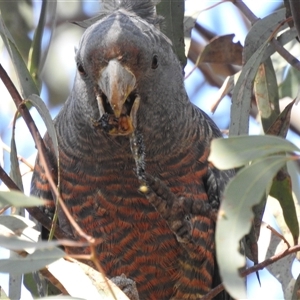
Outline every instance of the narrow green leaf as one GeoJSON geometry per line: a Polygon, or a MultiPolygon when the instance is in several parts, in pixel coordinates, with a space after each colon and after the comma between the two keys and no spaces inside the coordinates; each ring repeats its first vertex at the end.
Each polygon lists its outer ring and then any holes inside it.
{"type": "Polygon", "coordinates": [[[10,162],[10,175],[12,179],[16,184],[20,190],[20,191],[24,191],[23,186],[22,178],[19,165],[19,161],[18,161],[16,145],[15,140],[15,134],[16,118],[17,120],[16,114],[13,121],[13,127],[11,139],[11,143],[10,162]]]}
{"type": "Polygon", "coordinates": [[[249,115],[251,102],[253,83],[255,77],[259,66],[262,61],[263,56],[268,45],[272,33],[283,19],[285,19],[284,10],[278,10],[277,12],[263,19],[259,20],[255,23],[246,37],[243,55],[244,63],[245,64],[233,92],[232,98],[231,115],[231,120],[229,132],[230,136],[246,134],[248,133],[249,125],[249,115]]]}
{"type": "Polygon", "coordinates": [[[5,45],[12,60],[20,85],[23,99],[32,94],[39,94],[39,91],[26,66],[26,65],[12,37],[6,27],[2,18],[2,17],[0,12],[0,34],[5,45]]]}
{"type": "MultiPolygon", "coordinates": [[[[46,250],[44,249],[50,250],[56,247],[56,246],[60,246],[62,244],[58,241],[47,241],[33,242],[17,236],[8,236],[0,235],[0,246],[11,250],[18,250],[16,251],[27,249],[33,249],[46,250]]],[[[3,230],[1,229],[0,233],[3,230]]]]}
{"type": "Polygon", "coordinates": [[[25,287],[29,290],[31,294],[35,299],[39,297],[39,293],[37,287],[37,281],[36,283],[33,277],[33,273],[23,274],[23,283],[25,287]]]}
{"type": "Polygon", "coordinates": [[[233,91],[232,99],[231,112],[231,120],[229,132],[229,136],[236,135],[248,134],[249,122],[249,117],[251,100],[252,94],[253,82],[255,77],[263,55],[269,41],[267,39],[251,57],[244,66],[233,91]]]}
{"type": "Polygon", "coordinates": [[[238,299],[246,299],[246,293],[244,281],[239,275],[239,269],[245,266],[245,260],[244,256],[240,254],[239,249],[240,241],[250,230],[254,215],[252,208],[259,203],[268,190],[272,179],[278,171],[290,158],[283,155],[278,155],[261,159],[246,167],[237,173],[236,177],[231,180],[225,190],[224,197],[219,211],[219,215],[216,228],[216,253],[222,279],[225,287],[232,297],[238,299]]]}
{"type": "Polygon", "coordinates": [[[275,71],[272,62],[270,58],[263,62],[259,67],[254,83],[254,91],[257,104],[264,132],[270,127],[280,113],[279,105],[279,101],[278,88],[275,71]]]}
{"type": "Polygon", "coordinates": [[[37,109],[45,124],[46,125],[47,131],[52,141],[56,157],[58,158],[59,154],[58,149],[58,143],[56,131],[52,118],[47,107],[41,98],[37,95],[32,94],[25,100],[28,101],[37,109]]]}
{"type": "Polygon", "coordinates": [[[17,231],[19,233],[23,231],[23,230],[27,228],[31,228],[35,227],[36,224],[31,220],[22,216],[16,215],[0,215],[0,225],[2,225],[12,231],[15,232],[17,231]]]}
{"type": "Polygon", "coordinates": [[[283,152],[299,152],[300,149],[290,142],[282,138],[273,136],[263,135],[258,136],[246,136],[230,137],[226,139],[214,139],[211,144],[211,151],[210,155],[208,159],[219,169],[229,169],[236,168],[242,166],[255,159],[272,154],[283,152]]]}
{"type": "Polygon", "coordinates": [[[273,135],[277,135],[282,137],[286,137],[290,124],[291,111],[296,99],[295,99],[285,107],[285,108],[278,116],[274,121],[274,122],[268,129],[266,133],[267,134],[273,135]]]}
{"type": "Polygon", "coordinates": [[[300,299],[299,295],[300,287],[300,273],[299,273],[297,278],[296,279],[294,286],[292,297],[291,299],[295,299],[299,300],[300,299]]]}
{"type": "MultiPolygon", "coordinates": [[[[250,30],[245,39],[245,43],[243,55],[244,62],[247,62],[250,58],[265,41],[269,39],[271,33],[282,21],[286,19],[285,13],[285,9],[284,8],[277,10],[271,14],[262,19],[261,19],[254,23],[250,30]]],[[[286,23],[281,28],[282,30],[288,27],[286,23]]]]}
{"type": "Polygon", "coordinates": [[[295,246],[296,245],[299,237],[299,226],[298,219],[294,202],[292,194],[292,189],[291,178],[287,172],[286,168],[282,169],[284,170],[279,171],[275,178],[274,178],[272,186],[270,191],[270,195],[278,200],[280,204],[283,211],[284,220],[292,234],[295,246]]]}
{"type": "Polygon", "coordinates": [[[6,293],[3,288],[2,286],[1,288],[0,299],[10,300],[10,299],[6,294],[6,293]]]}
{"type": "Polygon", "coordinates": [[[21,207],[41,206],[46,205],[44,201],[36,197],[32,196],[27,196],[20,192],[16,191],[0,191],[0,207],[4,207],[8,205],[10,206],[21,207]]]}
{"type": "Polygon", "coordinates": [[[287,75],[285,79],[281,85],[279,87],[279,94],[280,98],[289,97],[294,98],[297,96],[299,87],[300,77],[300,71],[292,67],[291,66],[288,70],[287,75]]]}
{"type": "Polygon", "coordinates": [[[42,4],[39,20],[37,27],[35,31],[32,44],[29,53],[28,64],[28,68],[34,79],[38,82],[38,77],[43,67],[50,45],[54,28],[56,21],[56,14],[55,16],[56,11],[57,1],[53,0],[51,1],[43,1],[42,4]],[[49,21],[48,27],[51,33],[50,38],[42,56],[42,41],[43,37],[44,29],[47,19],[47,14],[49,21]]]}
{"type": "Polygon", "coordinates": [[[52,249],[36,250],[34,253],[25,257],[18,256],[16,257],[12,257],[8,259],[0,259],[0,273],[22,274],[32,272],[39,270],[49,264],[65,256],[66,255],[61,249],[57,248],[52,249]]]}

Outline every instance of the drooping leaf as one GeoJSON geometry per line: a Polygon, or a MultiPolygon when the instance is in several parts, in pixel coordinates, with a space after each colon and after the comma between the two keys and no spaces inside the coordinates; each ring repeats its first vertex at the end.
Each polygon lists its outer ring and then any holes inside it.
{"type": "Polygon", "coordinates": [[[27,196],[20,192],[16,191],[0,191],[0,207],[4,207],[8,205],[10,206],[21,207],[41,206],[45,205],[45,201],[33,196],[27,196]]]}
{"type": "Polygon", "coordinates": [[[39,75],[43,67],[49,48],[53,32],[56,19],[56,14],[55,16],[57,1],[53,0],[51,1],[43,1],[42,3],[41,10],[37,27],[35,30],[32,44],[29,53],[28,64],[28,68],[30,72],[37,84],[39,80],[39,75]],[[44,32],[45,25],[47,20],[47,14],[49,14],[49,20],[50,36],[47,47],[44,51],[44,55],[42,55],[42,43],[44,32]]]}
{"type": "Polygon", "coordinates": [[[25,100],[30,102],[37,110],[42,118],[46,126],[47,130],[48,133],[52,141],[54,149],[55,154],[58,160],[59,153],[58,155],[58,143],[57,136],[53,121],[51,116],[47,107],[41,98],[37,95],[32,94],[25,100]]]}
{"type": "MultiPolygon", "coordinates": [[[[33,275],[33,273],[23,274],[23,283],[25,287],[29,290],[31,294],[34,298],[38,298],[40,295],[37,287],[38,283],[34,280],[33,275]]],[[[46,287],[44,290],[46,291],[46,287]]]]}
{"type": "Polygon", "coordinates": [[[270,58],[260,65],[254,81],[254,91],[257,104],[264,132],[268,131],[267,130],[275,120],[280,113],[279,106],[279,100],[278,89],[275,71],[272,62],[270,58]]]}
{"type": "Polygon", "coordinates": [[[296,282],[295,282],[293,291],[291,299],[295,299],[299,300],[300,296],[299,298],[300,292],[300,273],[296,279],[296,282]]]}
{"type": "Polygon", "coordinates": [[[39,20],[37,28],[35,30],[33,39],[29,53],[28,62],[28,68],[33,78],[38,86],[40,85],[39,79],[38,76],[38,72],[41,55],[42,47],[42,41],[44,29],[46,21],[47,13],[47,9],[48,1],[43,1],[41,7],[41,11],[39,16],[39,20]]]}
{"type": "Polygon", "coordinates": [[[230,34],[228,35],[220,36],[215,38],[208,43],[205,47],[198,59],[196,65],[204,62],[208,63],[231,64],[242,65],[242,54],[243,48],[240,42],[235,43],[233,42],[234,34],[230,34]]]}
{"type": "Polygon", "coordinates": [[[53,248],[51,249],[36,250],[33,254],[31,254],[25,257],[17,256],[6,259],[0,259],[0,273],[22,274],[31,272],[39,270],[49,264],[65,256],[66,255],[61,249],[57,248],[53,248]]]}
{"type": "Polygon", "coordinates": [[[214,139],[211,144],[211,150],[210,155],[208,159],[219,169],[227,169],[236,168],[242,166],[255,159],[272,154],[283,152],[299,152],[300,149],[290,142],[282,138],[277,137],[273,136],[267,136],[261,135],[259,136],[245,136],[231,137],[227,139],[214,139]]]}
{"type": "Polygon", "coordinates": [[[16,72],[18,76],[18,81],[19,79],[22,95],[22,97],[25,98],[32,94],[39,94],[39,91],[33,79],[30,74],[24,61],[11,35],[7,29],[3,21],[1,14],[0,15],[0,34],[5,45],[11,58],[16,72]]]}
{"type": "Polygon", "coordinates": [[[233,91],[232,99],[231,112],[231,121],[229,131],[229,136],[236,135],[248,134],[249,122],[249,117],[251,100],[252,94],[253,82],[255,77],[263,55],[268,43],[267,39],[257,50],[246,63],[243,68],[235,87],[233,91]]]}
{"type": "Polygon", "coordinates": [[[294,202],[292,194],[291,178],[287,172],[286,167],[279,171],[275,178],[273,179],[273,183],[270,191],[270,195],[278,200],[280,204],[283,211],[283,215],[286,223],[293,236],[294,243],[296,246],[299,236],[299,226],[298,219],[294,202]]]}
{"type": "MultiPolygon", "coordinates": [[[[250,30],[245,39],[245,44],[243,54],[244,65],[246,63],[262,44],[267,40],[268,40],[272,32],[285,18],[285,9],[284,8],[277,10],[264,18],[259,20],[254,23],[250,30]]],[[[283,24],[281,28],[282,30],[287,28],[287,24],[283,24]]]]}
{"type": "MultiPolygon", "coordinates": [[[[71,262],[61,259],[47,266],[48,271],[61,283],[71,296],[75,297],[74,296],[82,298],[94,299],[113,300],[114,298],[106,285],[106,290],[102,289],[98,289],[88,277],[85,273],[80,267],[77,262],[71,262]],[[68,276],[68,274],[74,274],[74,277],[68,276]],[[84,286],[86,288],[81,288],[84,286]]],[[[98,280],[102,281],[105,287],[105,280],[103,275],[99,274],[98,280]]],[[[122,292],[116,299],[124,299],[122,295],[126,297],[122,292]]]]}
{"type": "Polygon", "coordinates": [[[233,90],[235,82],[235,78],[237,75],[238,77],[240,72],[237,73],[237,74],[230,76],[227,77],[223,83],[216,96],[214,101],[212,101],[211,111],[213,114],[216,110],[222,99],[229,93],[233,90]]]}
{"type": "Polygon", "coordinates": [[[291,66],[288,70],[287,76],[286,77],[282,84],[279,87],[279,94],[280,98],[289,97],[294,98],[297,96],[299,87],[300,77],[300,72],[294,68],[292,67],[291,66]]]}
{"type": "Polygon", "coordinates": [[[268,129],[266,133],[266,134],[275,135],[283,137],[286,137],[286,135],[290,126],[290,121],[291,111],[296,99],[295,99],[285,107],[285,108],[278,116],[274,122],[268,129]]]}
{"type": "Polygon", "coordinates": [[[23,240],[25,240],[33,242],[37,242],[39,238],[40,234],[41,233],[37,230],[33,228],[36,224],[32,221],[24,217],[16,215],[1,215],[0,218],[0,235],[9,236],[15,235],[19,237],[23,240]]]}
{"type": "Polygon", "coordinates": [[[1,299],[9,300],[8,296],[7,296],[5,291],[4,291],[3,287],[1,287],[1,291],[0,298],[1,299]]]}
{"type": "Polygon", "coordinates": [[[10,162],[11,164],[10,175],[12,179],[16,184],[20,190],[21,191],[25,190],[23,188],[22,178],[19,165],[15,140],[15,128],[17,116],[17,114],[16,114],[13,121],[13,127],[11,139],[11,143],[10,162]]]}
{"type": "Polygon", "coordinates": [[[62,244],[58,241],[49,241],[51,242],[45,241],[35,242],[31,241],[28,239],[24,239],[24,237],[19,237],[15,235],[11,234],[10,236],[6,236],[2,235],[3,231],[5,230],[4,234],[5,232],[6,234],[6,230],[2,228],[0,228],[0,246],[8,249],[13,250],[20,251],[26,249],[37,249],[41,250],[46,249],[51,249],[62,244]]]}
{"type": "Polygon", "coordinates": [[[239,275],[239,269],[245,266],[245,257],[238,251],[240,241],[250,230],[254,215],[252,209],[254,205],[257,205],[262,198],[268,191],[272,179],[281,167],[282,167],[290,157],[277,155],[260,159],[238,172],[235,178],[231,180],[225,190],[224,197],[220,207],[216,230],[216,253],[222,279],[225,287],[232,297],[238,299],[246,299],[246,293],[244,281],[239,275]]]}
{"type": "Polygon", "coordinates": [[[284,18],[284,10],[278,10],[278,11],[267,17],[256,22],[251,29],[246,38],[243,54],[244,64],[241,74],[234,89],[232,97],[231,116],[231,120],[229,132],[229,136],[247,134],[249,126],[249,117],[253,83],[255,77],[259,66],[262,61],[263,56],[271,38],[274,30],[277,29],[278,25],[284,18]]]}

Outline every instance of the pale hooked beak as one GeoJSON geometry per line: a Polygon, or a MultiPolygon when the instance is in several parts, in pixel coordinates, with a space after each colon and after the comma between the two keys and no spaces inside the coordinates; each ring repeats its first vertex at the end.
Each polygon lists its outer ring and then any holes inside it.
{"type": "Polygon", "coordinates": [[[104,117],[102,121],[108,123],[103,125],[108,133],[118,135],[126,135],[132,132],[136,126],[136,115],[139,104],[139,96],[137,95],[135,90],[136,86],[136,79],[133,73],[122,65],[117,59],[112,59],[105,68],[101,71],[98,83],[100,90],[97,96],[98,104],[100,112],[100,118],[104,117]]]}

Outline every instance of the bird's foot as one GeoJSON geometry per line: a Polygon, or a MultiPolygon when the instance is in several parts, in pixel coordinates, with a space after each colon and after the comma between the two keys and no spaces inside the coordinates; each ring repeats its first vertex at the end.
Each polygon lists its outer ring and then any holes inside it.
{"type": "Polygon", "coordinates": [[[179,197],[172,192],[160,179],[152,177],[152,176],[146,173],[144,174],[145,184],[141,185],[139,191],[144,194],[149,201],[167,222],[170,228],[176,236],[177,240],[182,243],[188,243],[193,242],[192,233],[193,228],[192,217],[195,216],[207,216],[216,222],[218,210],[217,209],[213,209],[210,204],[204,201],[186,198],[184,197],[179,197]]]}
{"type": "Polygon", "coordinates": [[[119,287],[128,297],[129,299],[134,300],[138,300],[140,299],[139,296],[135,281],[129,278],[127,278],[125,274],[120,275],[122,276],[116,276],[110,279],[113,283],[119,287]]]}

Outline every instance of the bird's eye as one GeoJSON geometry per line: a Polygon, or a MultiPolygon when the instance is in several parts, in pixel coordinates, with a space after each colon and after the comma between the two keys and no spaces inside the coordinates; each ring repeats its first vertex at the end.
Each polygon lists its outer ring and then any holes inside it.
{"type": "Polygon", "coordinates": [[[86,73],[81,63],[77,63],[77,68],[78,72],[82,75],[85,75],[86,73]]]}
{"type": "Polygon", "coordinates": [[[158,66],[158,56],[157,55],[153,55],[152,60],[152,66],[151,64],[152,69],[156,69],[158,66]]]}

